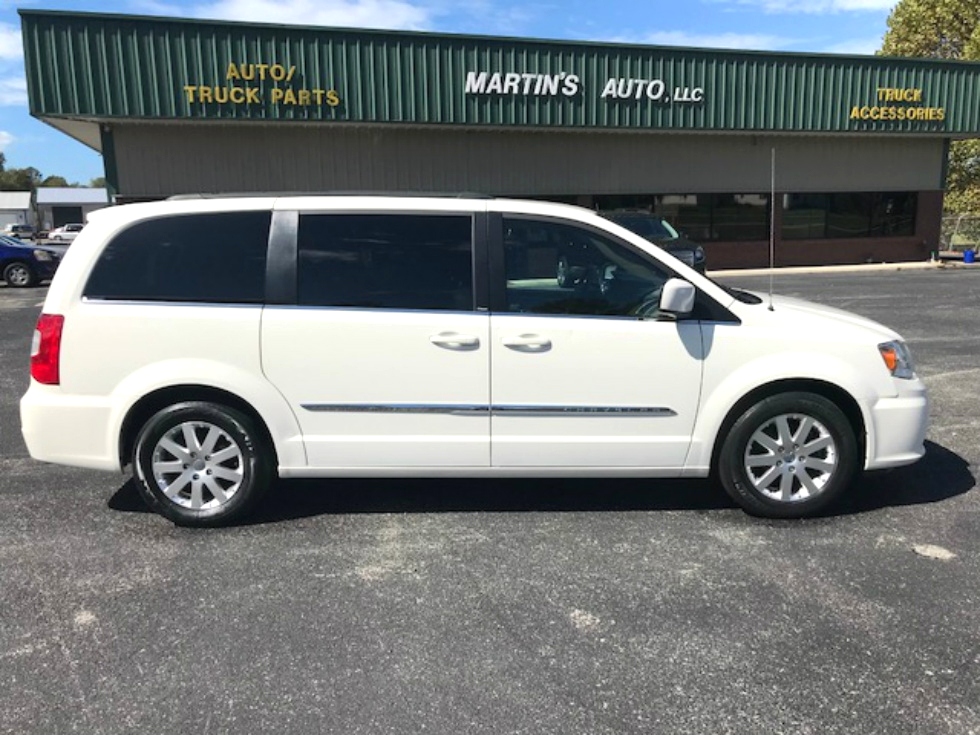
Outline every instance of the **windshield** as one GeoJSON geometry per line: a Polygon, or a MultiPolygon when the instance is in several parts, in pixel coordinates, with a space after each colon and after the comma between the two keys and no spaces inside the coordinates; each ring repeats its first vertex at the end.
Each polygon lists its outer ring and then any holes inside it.
{"type": "Polygon", "coordinates": [[[640,213],[634,214],[615,213],[606,215],[609,219],[618,224],[645,238],[653,240],[660,240],[677,239],[680,235],[665,220],[657,216],[640,213]]]}

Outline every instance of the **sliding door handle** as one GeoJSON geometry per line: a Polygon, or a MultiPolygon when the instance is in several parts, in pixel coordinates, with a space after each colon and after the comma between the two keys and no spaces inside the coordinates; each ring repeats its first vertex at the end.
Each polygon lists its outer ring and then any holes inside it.
{"type": "Polygon", "coordinates": [[[550,339],[539,335],[531,334],[525,334],[517,336],[502,338],[502,344],[507,347],[515,350],[529,352],[542,352],[550,350],[552,346],[550,339]]]}
{"type": "Polygon", "coordinates": [[[434,345],[448,349],[461,350],[472,350],[479,347],[480,341],[478,337],[473,335],[461,334],[453,332],[445,332],[430,336],[429,341],[434,345]]]}

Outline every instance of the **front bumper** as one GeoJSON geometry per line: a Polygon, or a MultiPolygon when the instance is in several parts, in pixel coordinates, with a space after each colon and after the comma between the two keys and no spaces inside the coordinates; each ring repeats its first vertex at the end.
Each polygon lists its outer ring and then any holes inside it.
{"type": "Polygon", "coordinates": [[[896,397],[880,399],[871,409],[871,422],[866,463],[865,469],[873,470],[904,466],[915,462],[925,454],[924,442],[928,421],[929,406],[925,386],[919,379],[904,382],[900,394],[896,397]]]}

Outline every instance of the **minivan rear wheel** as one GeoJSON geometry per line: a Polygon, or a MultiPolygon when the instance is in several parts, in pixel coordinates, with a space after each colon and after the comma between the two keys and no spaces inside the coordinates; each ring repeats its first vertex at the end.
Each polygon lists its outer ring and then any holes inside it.
{"type": "Polygon", "coordinates": [[[142,428],[135,443],[133,457],[134,479],[141,494],[151,508],[176,524],[188,526],[218,526],[240,519],[253,509],[271,483],[274,473],[270,451],[252,419],[244,413],[223,405],[207,402],[185,402],[166,407],[151,417],[142,428]]]}
{"type": "Polygon", "coordinates": [[[768,397],[748,408],[735,422],[725,438],[719,455],[718,472],[721,483],[730,496],[750,514],[774,518],[792,518],[812,515],[834,502],[853,480],[858,468],[858,445],[853,428],[841,409],[823,396],[804,392],[791,392],[768,397]]]}

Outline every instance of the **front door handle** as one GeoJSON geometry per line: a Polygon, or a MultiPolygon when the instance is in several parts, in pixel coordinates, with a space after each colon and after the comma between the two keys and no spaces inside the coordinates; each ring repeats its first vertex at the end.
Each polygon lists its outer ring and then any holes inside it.
{"type": "Polygon", "coordinates": [[[518,351],[535,352],[542,352],[550,350],[552,345],[550,339],[536,334],[524,334],[517,336],[503,338],[502,344],[507,347],[518,351]]]}
{"type": "Polygon", "coordinates": [[[430,336],[429,341],[436,346],[457,350],[473,350],[479,347],[480,341],[478,337],[473,335],[461,334],[453,332],[445,332],[430,336]]]}

